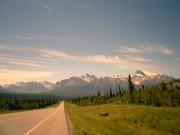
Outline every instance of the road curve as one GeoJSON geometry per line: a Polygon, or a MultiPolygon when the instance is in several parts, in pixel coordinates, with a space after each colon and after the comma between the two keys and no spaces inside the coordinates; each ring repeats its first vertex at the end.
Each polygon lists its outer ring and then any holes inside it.
{"type": "Polygon", "coordinates": [[[69,133],[65,115],[64,110],[64,102],[60,102],[62,103],[57,107],[55,108],[51,108],[36,110],[23,112],[8,114],[4,114],[0,115],[0,135],[69,135],[69,133]]]}

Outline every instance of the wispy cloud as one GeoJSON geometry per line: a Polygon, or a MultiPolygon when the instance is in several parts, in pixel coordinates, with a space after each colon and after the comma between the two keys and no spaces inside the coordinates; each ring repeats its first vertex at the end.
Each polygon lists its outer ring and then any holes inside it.
{"type": "Polygon", "coordinates": [[[173,55],[174,53],[174,51],[173,50],[168,48],[164,48],[163,51],[163,53],[169,55],[173,55]]]}
{"type": "Polygon", "coordinates": [[[171,55],[175,54],[174,50],[163,45],[156,43],[150,43],[147,42],[143,43],[137,43],[132,46],[136,46],[134,47],[129,47],[129,45],[122,45],[118,50],[118,52],[129,54],[135,54],[150,53],[158,53],[167,55],[171,55]]]}
{"type": "Polygon", "coordinates": [[[48,5],[44,3],[41,3],[41,6],[49,11],[51,10],[51,7],[48,5]]]}
{"type": "Polygon", "coordinates": [[[99,63],[109,64],[114,66],[115,67],[122,69],[136,69],[137,67],[137,65],[141,65],[141,66],[145,64],[152,65],[155,63],[152,60],[141,57],[138,57],[127,55],[121,57],[119,56],[113,56],[97,55],[93,55],[91,56],[87,56],[83,58],[87,61],[99,63]]]}
{"type": "Polygon", "coordinates": [[[66,41],[81,42],[87,42],[87,40],[74,38],[70,37],[56,36],[57,35],[47,34],[35,33],[37,34],[30,34],[29,36],[36,40],[53,40],[62,41],[66,41]]]}
{"type": "Polygon", "coordinates": [[[38,61],[30,59],[31,58],[19,57],[4,55],[0,54],[0,59],[1,63],[2,61],[6,63],[8,63],[12,65],[17,65],[15,66],[19,65],[20,66],[33,67],[37,68],[38,66],[38,68],[42,67],[41,63],[40,65],[38,61]]]}
{"type": "Polygon", "coordinates": [[[17,35],[16,34],[15,39],[20,40],[32,40],[32,37],[30,36],[25,36],[17,35]]]}
{"type": "MultiPolygon", "coordinates": [[[[58,62],[59,61],[75,61],[90,62],[101,63],[117,65],[122,65],[133,62],[142,63],[152,63],[152,60],[143,57],[138,56],[125,54],[120,57],[120,56],[115,55],[111,55],[109,56],[100,54],[90,55],[83,55],[85,56],[75,55],[69,54],[59,50],[48,49],[28,48],[20,48],[16,47],[16,48],[8,46],[1,46],[0,44],[0,48],[6,49],[12,51],[29,51],[36,52],[39,57],[40,58],[44,60],[54,61],[58,62]]],[[[36,62],[24,59],[11,59],[6,57],[6,58],[3,59],[6,60],[7,58],[7,62],[8,62],[12,64],[19,64],[32,66],[36,67],[41,66],[36,62]]],[[[137,52],[137,50],[133,50],[133,52],[137,52]]],[[[34,61],[38,61],[38,59],[37,59],[34,61]]],[[[131,48],[130,50],[132,50],[131,48]]],[[[2,58],[1,59],[2,61],[2,58]]]]}
{"type": "Polygon", "coordinates": [[[91,55],[93,56],[88,56],[84,57],[86,60],[94,62],[105,63],[116,64],[117,63],[124,62],[124,60],[123,60],[117,56],[112,56],[98,55],[91,55]]]}
{"type": "Polygon", "coordinates": [[[125,53],[142,53],[144,51],[142,49],[131,47],[121,46],[119,50],[120,52],[125,53]]]}
{"type": "Polygon", "coordinates": [[[144,63],[152,63],[155,62],[150,59],[142,57],[137,56],[125,55],[125,59],[129,61],[134,61],[144,63]]]}
{"type": "Polygon", "coordinates": [[[48,34],[36,33],[32,33],[30,34],[25,35],[21,35],[17,34],[19,35],[15,35],[7,37],[6,36],[6,40],[10,39],[23,40],[29,41],[34,40],[42,41],[46,40],[61,41],[81,42],[86,42],[88,41],[83,39],[79,39],[68,37],[59,36],[48,34]]]}
{"type": "Polygon", "coordinates": [[[40,53],[41,56],[48,58],[50,58],[62,60],[74,60],[78,58],[78,56],[76,56],[70,55],[61,51],[54,50],[44,49],[37,49],[36,51],[40,53]]]}
{"type": "MultiPolygon", "coordinates": [[[[37,48],[33,48],[25,47],[23,48],[19,47],[15,47],[8,45],[9,46],[4,45],[0,45],[0,47],[1,48],[11,52],[8,53],[9,55],[1,55],[0,58],[0,62],[6,63],[10,64],[9,67],[17,67],[20,69],[41,70],[45,71],[53,69],[52,65],[56,65],[56,68],[62,64],[61,61],[68,63],[74,64],[83,63],[98,66],[103,63],[103,66],[111,67],[112,68],[121,69],[125,71],[133,71],[140,68],[141,69],[147,69],[145,70],[154,69],[152,70],[158,69],[157,61],[150,59],[150,57],[144,55],[140,55],[145,52],[141,52],[135,49],[131,49],[130,48],[131,52],[135,52],[137,53],[124,53],[117,55],[106,55],[102,54],[84,55],[70,54],[58,49],[51,49],[45,48],[47,49],[37,48]],[[12,51],[15,52],[19,51],[22,52],[30,51],[34,54],[36,54],[36,56],[27,56],[29,57],[19,56],[14,58],[14,56],[10,56],[12,51]]],[[[152,48],[146,48],[146,49],[150,54],[152,48]]]]}
{"type": "Polygon", "coordinates": [[[28,47],[22,47],[24,46],[20,47],[11,45],[4,44],[0,44],[0,50],[4,50],[13,51],[28,51],[31,49],[28,47]]]}
{"type": "Polygon", "coordinates": [[[8,61],[9,64],[17,65],[21,66],[34,67],[38,67],[39,68],[44,66],[41,65],[36,63],[32,63],[21,61],[8,61]]]}
{"type": "Polygon", "coordinates": [[[73,40],[71,38],[61,37],[48,34],[30,34],[29,36],[36,40],[42,40],[46,39],[51,40],[73,40]]]}
{"type": "Polygon", "coordinates": [[[131,66],[129,66],[129,62],[117,56],[112,56],[98,55],[91,55],[93,56],[88,56],[84,57],[85,60],[89,62],[93,62],[97,63],[108,64],[120,69],[127,69],[131,66]]]}

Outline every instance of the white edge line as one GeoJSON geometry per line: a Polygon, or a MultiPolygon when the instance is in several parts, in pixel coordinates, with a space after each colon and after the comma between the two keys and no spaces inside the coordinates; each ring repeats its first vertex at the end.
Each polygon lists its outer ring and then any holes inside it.
{"type": "Polygon", "coordinates": [[[24,134],[24,135],[28,135],[38,127],[50,118],[56,113],[57,113],[57,111],[53,113],[41,121],[41,122],[34,126],[34,127],[24,134]]]}

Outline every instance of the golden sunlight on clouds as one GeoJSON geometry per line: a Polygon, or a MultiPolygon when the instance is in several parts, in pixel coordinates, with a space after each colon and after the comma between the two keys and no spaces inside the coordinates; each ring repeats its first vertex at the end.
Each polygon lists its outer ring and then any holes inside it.
{"type": "Polygon", "coordinates": [[[174,54],[173,50],[169,49],[164,49],[164,54],[170,55],[174,54]]]}
{"type": "Polygon", "coordinates": [[[44,49],[38,49],[35,51],[40,52],[40,55],[46,57],[47,58],[62,59],[69,60],[73,60],[77,58],[76,56],[69,55],[63,52],[54,50],[44,49]]]}
{"type": "Polygon", "coordinates": [[[124,62],[125,61],[121,59],[117,56],[110,56],[98,55],[95,55],[91,56],[87,56],[86,59],[87,60],[94,62],[107,63],[113,64],[116,63],[124,62]]]}
{"type": "Polygon", "coordinates": [[[141,43],[137,44],[139,43],[133,44],[138,47],[135,47],[121,46],[118,51],[118,52],[132,54],[136,54],[151,53],[158,53],[166,55],[173,55],[175,53],[174,50],[163,45],[155,43],[149,43],[148,42],[144,43],[143,44],[141,43]]]}
{"type": "Polygon", "coordinates": [[[30,58],[21,57],[17,57],[5,55],[6,56],[0,55],[0,61],[6,62],[13,65],[27,66],[30,67],[42,67],[42,65],[38,63],[42,63],[38,61],[37,62],[37,58],[36,61],[30,58]]]}
{"type": "Polygon", "coordinates": [[[53,76],[53,72],[49,72],[33,71],[20,71],[14,70],[4,69],[0,69],[0,84],[6,84],[13,83],[21,81],[25,81],[40,80],[43,78],[44,78],[44,80],[49,77],[52,77],[53,76]]]}

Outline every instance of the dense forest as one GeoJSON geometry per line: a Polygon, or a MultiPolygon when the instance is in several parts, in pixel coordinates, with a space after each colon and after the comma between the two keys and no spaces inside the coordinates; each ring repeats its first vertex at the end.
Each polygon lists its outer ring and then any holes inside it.
{"type": "Polygon", "coordinates": [[[0,109],[7,110],[14,110],[29,109],[34,109],[43,108],[47,106],[53,105],[53,104],[57,103],[57,100],[51,99],[47,99],[31,100],[19,100],[15,98],[16,99],[8,99],[10,100],[2,99],[0,101],[0,109]]]}
{"type": "Polygon", "coordinates": [[[95,95],[86,96],[82,97],[78,97],[70,100],[71,102],[81,106],[94,105],[110,103],[123,103],[142,104],[146,105],[163,106],[179,106],[180,104],[180,91],[179,86],[176,86],[176,83],[179,83],[178,80],[167,83],[163,82],[160,84],[156,86],[149,88],[143,85],[142,85],[140,89],[135,89],[135,88],[130,75],[129,74],[128,81],[128,89],[126,90],[121,89],[121,86],[118,87],[116,91],[117,92],[113,92],[111,88],[105,94],[101,94],[100,91],[95,95]]]}
{"type": "Polygon", "coordinates": [[[17,95],[11,94],[1,94],[0,99],[0,110],[14,110],[29,109],[33,109],[44,108],[44,107],[52,105],[58,102],[59,100],[59,98],[57,97],[44,95],[30,94],[21,94],[17,95]]]}

